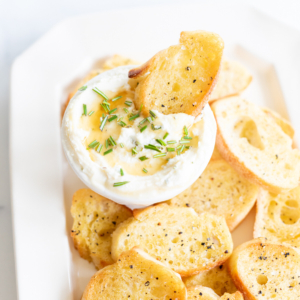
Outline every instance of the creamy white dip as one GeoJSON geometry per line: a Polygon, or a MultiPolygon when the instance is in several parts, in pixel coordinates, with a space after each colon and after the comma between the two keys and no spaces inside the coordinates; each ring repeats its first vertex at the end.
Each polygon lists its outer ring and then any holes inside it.
{"type": "Polygon", "coordinates": [[[133,93],[128,82],[128,71],[135,66],[124,66],[103,73],[94,78],[86,84],[86,89],[77,92],[68,105],[62,122],[62,143],[67,158],[72,168],[83,182],[94,191],[114,201],[132,208],[143,207],[172,198],[190,186],[202,173],[209,161],[214,148],[216,133],[216,125],[214,117],[209,105],[204,108],[202,114],[195,118],[185,113],[164,115],[154,110],[155,118],[140,125],[141,121],[146,117],[141,115],[134,120],[129,121],[130,116],[138,114],[139,108],[135,108],[133,103],[129,106],[125,105],[125,100],[129,105],[133,100],[133,93]],[[107,102],[118,109],[107,118],[109,119],[115,114],[118,118],[106,123],[102,132],[99,128],[103,118],[107,114],[101,106],[105,98],[94,92],[95,87],[111,98],[107,102]],[[107,140],[111,135],[116,146],[105,145],[107,140]],[[192,140],[184,139],[184,129],[185,125],[192,140]],[[150,144],[156,146],[161,153],[144,147],[150,144]],[[123,97],[113,102],[110,100],[121,93],[123,97]],[[94,140],[98,147],[88,147],[94,140]],[[87,116],[82,113],[84,104],[87,110],[87,116]],[[120,186],[113,186],[121,182],[129,182],[120,186]],[[103,154],[110,149],[114,150],[105,155],[103,154]],[[101,153],[97,152],[100,148],[99,144],[102,145],[101,153]],[[181,150],[184,145],[183,151],[178,154],[177,149],[181,150]],[[141,128],[147,125],[146,129],[141,132],[141,128]],[[165,155],[166,156],[154,157],[158,154],[165,155]],[[156,140],[163,141],[163,146],[156,140]],[[123,128],[121,122],[127,123],[123,128]],[[148,158],[142,161],[140,157],[148,158]],[[168,143],[175,140],[175,144],[168,143]]]}

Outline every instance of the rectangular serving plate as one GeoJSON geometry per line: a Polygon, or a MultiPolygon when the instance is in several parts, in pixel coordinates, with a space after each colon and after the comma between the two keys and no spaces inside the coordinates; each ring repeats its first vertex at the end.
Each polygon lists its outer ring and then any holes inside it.
{"type": "MultiPolygon", "coordinates": [[[[253,82],[242,95],[247,99],[277,111],[284,117],[291,120],[295,128],[299,128],[299,114],[300,50],[300,34],[252,9],[243,6],[218,4],[204,4],[161,6],[98,13],[66,20],[55,27],[24,53],[16,59],[13,66],[11,81],[10,122],[10,150],[12,202],[18,294],[20,300],[35,299],[71,299],[76,300],[80,299],[85,286],[95,271],[93,265],[80,258],[69,237],[72,224],[70,209],[73,193],[84,186],[69,167],[62,153],[60,138],[61,111],[68,94],[89,71],[99,66],[107,56],[117,53],[142,62],[148,59],[160,50],[178,42],[179,34],[182,30],[202,29],[219,33],[225,41],[225,56],[241,62],[249,69],[253,76],[253,82]]],[[[241,225],[234,231],[233,236],[235,246],[252,238],[253,225],[255,213],[254,208],[241,225]]]]}

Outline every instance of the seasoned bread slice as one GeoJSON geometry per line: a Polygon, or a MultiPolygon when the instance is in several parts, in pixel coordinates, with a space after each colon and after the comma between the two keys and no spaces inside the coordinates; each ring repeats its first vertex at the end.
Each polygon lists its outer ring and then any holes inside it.
{"type": "Polygon", "coordinates": [[[205,211],[214,214],[221,216],[224,216],[230,231],[233,231],[236,227],[246,216],[254,205],[257,198],[259,187],[241,176],[223,159],[211,160],[202,174],[189,188],[167,202],[169,204],[173,206],[183,207],[190,206],[199,214],[205,211]]]}
{"type": "Polygon", "coordinates": [[[198,285],[199,286],[192,286],[187,288],[187,299],[190,300],[198,299],[203,300],[243,300],[243,297],[241,293],[237,291],[233,294],[230,294],[226,293],[221,297],[218,296],[212,289],[198,285]]]}
{"type": "Polygon", "coordinates": [[[300,254],[295,249],[281,245],[268,243],[265,239],[256,239],[241,245],[235,249],[228,262],[229,272],[236,286],[243,294],[245,300],[264,300],[274,299],[295,300],[300,299],[300,254]]]}
{"type": "Polygon", "coordinates": [[[143,103],[143,112],[148,113],[150,109],[157,110],[162,113],[167,114],[184,113],[195,116],[199,115],[207,102],[210,93],[215,85],[221,62],[224,45],[223,41],[218,34],[198,30],[200,31],[181,32],[179,45],[172,46],[165,50],[162,50],[147,62],[138,68],[130,70],[129,77],[135,79],[137,83],[135,98],[135,106],[139,108],[143,103]]]}
{"type": "Polygon", "coordinates": [[[222,159],[222,157],[218,150],[217,149],[216,145],[213,152],[213,153],[210,160],[212,161],[213,160],[218,160],[222,159]]]}
{"type": "Polygon", "coordinates": [[[209,100],[212,101],[226,97],[238,94],[245,90],[252,81],[252,77],[248,70],[244,66],[239,63],[235,61],[227,60],[223,60],[221,66],[219,77],[216,85],[210,96],[209,100]]]}
{"type": "Polygon", "coordinates": [[[186,293],[186,289],[179,275],[161,263],[157,261],[140,249],[136,247],[131,250],[123,253],[114,264],[106,267],[99,271],[92,277],[83,294],[82,300],[120,300],[124,299],[139,300],[141,299],[146,300],[183,300],[187,299],[186,293]]]}
{"type": "Polygon", "coordinates": [[[192,286],[187,288],[187,300],[193,300],[197,299],[206,300],[219,300],[220,298],[213,290],[207,287],[202,286],[198,285],[199,286],[192,286]]]}
{"type": "Polygon", "coordinates": [[[209,288],[213,290],[217,295],[221,296],[225,293],[233,293],[237,290],[228,272],[227,262],[224,264],[213,268],[210,270],[199,273],[190,277],[182,278],[187,288],[197,285],[204,286],[209,288]]]}
{"type": "Polygon", "coordinates": [[[126,207],[118,204],[97,194],[89,189],[81,189],[74,193],[71,209],[71,213],[74,220],[71,235],[75,247],[78,251],[81,257],[93,263],[99,269],[105,266],[113,263],[110,252],[111,252],[111,235],[112,233],[120,223],[132,216],[132,211],[126,207]]]}
{"type": "Polygon", "coordinates": [[[114,260],[123,252],[135,246],[139,246],[152,256],[167,265],[182,276],[189,276],[198,272],[207,270],[215,266],[222,264],[229,256],[233,249],[232,238],[224,218],[210,214],[204,213],[199,216],[192,208],[173,207],[164,203],[139,210],[134,210],[134,217],[127,220],[120,225],[112,235],[112,256],[114,260]]]}
{"type": "Polygon", "coordinates": [[[258,106],[239,97],[231,97],[216,101],[212,105],[212,109],[215,115],[218,127],[216,142],[217,147],[223,158],[225,158],[236,170],[250,181],[259,185],[266,189],[276,193],[297,187],[299,183],[300,173],[300,152],[296,149],[292,149],[292,139],[282,129],[276,122],[276,120],[258,106]]]}
{"type": "Polygon", "coordinates": [[[258,196],[257,207],[257,211],[254,229],[254,238],[263,237],[267,238],[270,242],[282,244],[283,243],[288,244],[295,247],[300,248],[300,186],[287,192],[277,195],[261,189],[258,196]]]}

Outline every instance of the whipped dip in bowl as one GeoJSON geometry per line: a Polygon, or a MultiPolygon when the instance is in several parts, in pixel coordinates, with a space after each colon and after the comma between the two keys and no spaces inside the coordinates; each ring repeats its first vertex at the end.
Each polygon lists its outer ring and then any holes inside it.
{"type": "Polygon", "coordinates": [[[208,104],[204,108],[201,114],[196,117],[182,113],[165,115],[156,111],[149,111],[149,115],[142,115],[139,107],[134,107],[134,86],[137,82],[132,83],[128,77],[128,71],[137,66],[123,66],[100,74],[91,80],[77,92],[71,100],[65,112],[62,124],[62,142],[64,151],[69,163],[79,178],[91,189],[101,195],[130,208],[140,208],[170,199],[186,189],[202,174],[210,159],[215,145],[216,125],[213,114],[208,104]]]}

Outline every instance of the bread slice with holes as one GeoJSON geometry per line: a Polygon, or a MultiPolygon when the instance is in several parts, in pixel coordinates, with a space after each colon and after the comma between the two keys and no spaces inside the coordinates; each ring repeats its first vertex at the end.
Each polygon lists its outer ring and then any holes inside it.
{"type": "Polygon", "coordinates": [[[167,202],[170,205],[178,207],[184,207],[188,206],[193,208],[199,214],[205,211],[214,214],[225,217],[225,219],[230,230],[233,231],[236,227],[246,216],[254,205],[257,198],[259,187],[241,176],[223,159],[216,160],[211,160],[202,174],[189,188],[167,202]]]}
{"type": "Polygon", "coordinates": [[[297,187],[299,183],[300,173],[300,151],[292,148],[292,140],[290,136],[286,134],[278,124],[275,119],[258,106],[239,97],[231,97],[214,102],[211,106],[216,118],[218,129],[216,140],[217,147],[223,158],[236,169],[236,171],[252,182],[261,186],[266,189],[276,193],[297,187]]]}
{"type": "Polygon", "coordinates": [[[89,189],[80,189],[74,194],[71,209],[71,213],[74,220],[71,235],[75,247],[78,251],[81,257],[93,263],[99,269],[105,266],[113,263],[110,252],[111,252],[111,235],[120,223],[132,216],[132,211],[126,207],[118,204],[97,194],[89,189]]]}
{"type": "Polygon", "coordinates": [[[198,299],[201,300],[242,300],[244,299],[241,293],[237,291],[233,294],[230,294],[226,293],[220,297],[211,289],[210,288],[198,285],[199,286],[192,286],[187,288],[187,299],[190,300],[198,299]]]}
{"type": "Polygon", "coordinates": [[[140,67],[130,70],[129,77],[135,79],[138,83],[135,96],[135,106],[140,108],[143,103],[143,112],[148,113],[150,109],[157,110],[162,113],[167,114],[184,113],[195,116],[199,115],[207,102],[210,94],[213,89],[217,79],[220,67],[224,45],[223,40],[216,34],[198,30],[200,31],[181,32],[179,44],[161,51],[140,67]]]}
{"type": "Polygon", "coordinates": [[[188,299],[186,289],[179,275],[161,263],[151,257],[142,250],[135,247],[131,250],[125,252],[118,258],[117,262],[100,270],[92,277],[83,294],[82,300],[120,300],[124,299],[139,300],[163,299],[182,300],[188,299]]]}
{"type": "Polygon", "coordinates": [[[237,289],[234,284],[228,272],[227,262],[224,263],[224,264],[211,269],[189,277],[183,278],[183,280],[187,288],[198,285],[206,287],[212,289],[217,295],[221,296],[225,293],[233,293],[237,291],[237,289]]]}
{"type": "Polygon", "coordinates": [[[261,300],[278,299],[293,300],[300,299],[300,254],[294,248],[276,244],[271,244],[265,239],[256,239],[245,243],[236,248],[233,253],[228,262],[229,272],[235,284],[246,300],[261,300]]]}
{"type": "Polygon", "coordinates": [[[232,238],[224,218],[222,217],[206,213],[199,215],[192,208],[182,207],[173,207],[164,203],[144,209],[134,210],[134,217],[127,220],[120,225],[112,235],[112,256],[114,260],[123,252],[135,246],[142,248],[149,254],[166,265],[171,268],[182,276],[189,276],[202,271],[208,270],[215,266],[220,265],[228,258],[233,249],[232,238]]]}
{"type": "Polygon", "coordinates": [[[252,77],[248,70],[241,64],[235,61],[224,59],[222,62],[219,77],[216,85],[210,96],[209,100],[212,101],[226,97],[234,95],[239,94],[248,87],[252,80],[252,77]]]}
{"type": "Polygon", "coordinates": [[[258,196],[256,217],[254,229],[254,238],[263,237],[268,238],[268,241],[281,244],[288,244],[300,249],[300,186],[287,192],[279,194],[274,194],[262,189],[261,190],[258,196]]]}

